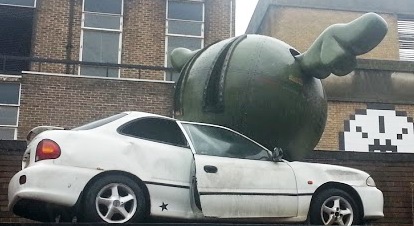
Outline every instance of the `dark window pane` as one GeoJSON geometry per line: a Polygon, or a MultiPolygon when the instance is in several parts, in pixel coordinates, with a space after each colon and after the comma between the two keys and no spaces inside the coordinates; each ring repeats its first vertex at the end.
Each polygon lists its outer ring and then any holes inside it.
{"type": "Polygon", "coordinates": [[[12,107],[0,106],[0,125],[8,125],[15,126],[17,125],[17,121],[18,107],[12,107]]]}
{"type": "Polygon", "coordinates": [[[20,84],[8,83],[0,83],[0,104],[15,104],[15,105],[19,104],[19,100],[20,84]]]}
{"type": "Polygon", "coordinates": [[[171,19],[191,20],[196,21],[203,21],[203,3],[195,2],[185,2],[169,1],[168,8],[168,18],[171,19]]]}
{"type": "Polygon", "coordinates": [[[197,154],[214,156],[246,159],[259,160],[269,160],[269,153],[264,149],[258,145],[247,139],[229,130],[222,128],[202,125],[184,124],[183,125],[189,135],[194,147],[197,154]]]}
{"type": "Polygon", "coordinates": [[[15,138],[15,130],[17,129],[13,128],[10,128],[0,127],[0,140],[14,140],[15,138]]]}
{"type": "Polygon", "coordinates": [[[85,13],[85,22],[84,26],[87,27],[99,28],[108,29],[114,29],[119,30],[120,28],[120,16],[105,15],[99,14],[89,13],[85,13]]]}
{"type": "Polygon", "coordinates": [[[83,45],[82,60],[91,62],[112,63],[118,63],[119,37],[119,33],[113,32],[91,31],[84,31],[83,36],[83,45]]]}
{"type": "Polygon", "coordinates": [[[117,68],[110,68],[94,66],[81,66],[80,75],[98,76],[101,77],[115,77],[115,78],[119,77],[119,69],[117,68]]]}
{"type": "Polygon", "coordinates": [[[176,71],[168,73],[167,72],[166,79],[167,81],[171,81],[178,82],[180,75],[180,73],[178,72],[174,72],[176,71]]]}
{"type": "Polygon", "coordinates": [[[170,55],[173,50],[180,47],[186,48],[192,50],[202,49],[202,39],[198,38],[183,37],[179,37],[169,36],[168,39],[168,55],[167,53],[168,64],[166,64],[170,67],[171,66],[170,55]]]}
{"type": "Polygon", "coordinates": [[[84,9],[85,11],[94,12],[106,13],[117,14],[121,14],[122,12],[122,0],[84,0],[84,9]]]}
{"type": "Polygon", "coordinates": [[[180,21],[176,21],[170,20],[172,21],[168,21],[168,34],[180,34],[184,35],[201,36],[202,34],[202,23],[198,22],[180,21]]]}
{"type": "Polygon", "coordinates": [[[169,36],[168,39],[168,47],[169,51],[171,51],[176,48],[181,47],[183,47],[192,50],[196,50],[201,48],[202,43],[202,39],[198,38],[184,37],[179,37],[169,36]]]}
{"type": "Polygon", "coordinates": [[[0,0],[0,4],[6,4],[22,6],[27,6],[34,7],[35,0],[0,0]]]}
{"type": "Polygon", "coordinates": [[[143,119],[139,119],[135,121],[129,123],[121,127],[119,131],[122,134],[128,135],[136,137],[169,144],[181,146],[186,146],[187,144],[186,140],[181,130],[175,121],[163,119],[155,118],[147,118],[143,119]]]}

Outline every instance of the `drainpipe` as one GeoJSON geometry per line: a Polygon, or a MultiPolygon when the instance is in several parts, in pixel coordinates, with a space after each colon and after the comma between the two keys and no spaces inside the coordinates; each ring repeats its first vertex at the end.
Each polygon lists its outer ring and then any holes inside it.
{"type": "Polygon", "coordinates": [[[236,4],[235,0],[230,0],[230,37],[234,37],[235,36],[234,32],[235,26],[235,20],[234,16],[236,5],[236,4]]]}
{"type": "MultiPolygon", "coordinates": [[[[72,46],[73,32],[73,28],[74,12],[75,0],[69,0],[70,2],[69,16],[68,25],[68,34],[67,38],[66,55],[66,60],[70,61],[71,60],[71,56],[73,45],[72,46]]],[[[70,68],[71,64],[67,63],[66,65],[66,69],[65,73],[68,74],[70,73],[70,68]]]]}

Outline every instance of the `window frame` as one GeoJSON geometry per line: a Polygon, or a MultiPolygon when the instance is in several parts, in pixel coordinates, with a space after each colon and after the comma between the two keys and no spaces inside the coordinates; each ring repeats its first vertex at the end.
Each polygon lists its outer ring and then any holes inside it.
{"type": "MultiPolygon", "coordinates": [[[[79,61],[83,61],[84,41],[84,32],[87,31],[93,31],[113,33],[118,33],[119,37],[118,48],[118,57],[117,64],[121,64],[122,60],[121,61],[122,53],[122,44],[123,40],[122,40],[124,13],[124,0],[121,0],[121,14],[117,14],[105,13],[86,11],[85,8],[85,1],[88,1],[86,0],[82,0],[82,7],[81,30],[80,40],[79,57],[79,61]],[[120,22],[120,28],[118,29],[111,29],[85,26],[85,18],[86,14],[106,15],[113,16],[119,16],[120,22]]],[[[120,68],[116,68],[116,69],[118,71],[117,76],[113,78],[120,78],[120,74],[121,72],[120,68]]],[[[79,65],[78,68],[78,75],[82,75],[81,72],[81,65],[79,65]]],[[[84,76],[103,77],[108,77],[106,76],[86,75],[84,76]]],[[[98,66],[89,66],[85,65],[88,67],[100,67],[98,66]]],[[[99,63],[106,63],[104,62],[96,62],[99,63]]]]}
{"type": "Polygon", "coordinates": [[[159,117],[147,116],[131,120],[123,124],[116,129],[117,133],[125,136],[144,140],[162,144],[174,146],[178,147],[189,148],[191,149],[190,142],[187,137],[185,132],[179,123],[179,121],[172,119],[159,117]],[[176,123],[178,129],[181,131],[182,137],[186,143],[185,145],[181,145],[168,142],[165,142],[158,140],[146,138],[144,137],[136,136],[122,132],[123,129],[127,126],[138,121],[145,120],[147,119],[155,119],[167,121],[176,123]]]}
{"type": "MultiPolygon", "coordinates": [[[[168,57],[169,41],[169,37],[182,37],[198,39],[201,41],[200,44],[200,48],[203,48],[205,44],[205,1],[203,0],[189,0],[184,2],[193,2],[202,4],[202,21],[189,20],[173,19],[168,17],[169,9],[169,3],[172,2],[182,2],[184,1],[176,0],[166,0],[166,11],[165,18],[166,22],[165,25],[165,61],[164,63],[165,67],[168,67],[168,63],[169,55],[168,57]],[[169,21],[181,21],[188,22],[201,23],[201,35],[199,36],[180,34],[173,33],[169,33],[169,21]]],[[[171,79],[167,79],[168,77],[167,73],[164,73],[164,81],[173,81],[173,80],[171,75],[171,79]]]]}
{"type": "Polygon", "coordinates": [[[17,7],[30,8],[36,8],[37,4],[37,0],[33,0],[34,2],[33,6],[26,5],[10,4],[4,3],[0,3],[0,5],[9,6],[17,7]]]}
{"type": "Polygon", "coordinates": [[[11,82],[0,82],[0,84],[18,84],[18,90],[19,88],[18,95],[18,103],[16,104],[6,104],[0,103],[0,107],[13,107],[17,108],[16,123],[15,125],[6,125],[0,124],[0,128],[5,128],[14,129],[13,139],[17,139],[17,131],[19,124],[20,107],[21,103],[21,91],[22,91],[21,87],[21,83],[11,82]]]}
{"type": "MultiPolygon", "coordinates": [[[[191,122],[185,121],[179,121],[179,126],[180,124],[181,129],[184,133],[187,140],[193,152],[193,154],[198,155],[204,155],[197,153],[197,152],[194,146],[193,141],[187,131],[184,127],[185,124],[192,125],[196,125],[212,127],[221,129],[226,130],[243,138],[247,140],[261,148],[267,152],[269,159],[265,161],[271,161],[272,152],[268,149],[259,143],[244,135],[236,131],[226,127],[217,125],[202,123],[191,122]]],[[[228,157],[213,155],[205,155],[208,156],[223,158],[231,158],[248,160],[257,161],[264,161],[262,160],[256,160],[247,158],[233,157],[228,157]]]]}

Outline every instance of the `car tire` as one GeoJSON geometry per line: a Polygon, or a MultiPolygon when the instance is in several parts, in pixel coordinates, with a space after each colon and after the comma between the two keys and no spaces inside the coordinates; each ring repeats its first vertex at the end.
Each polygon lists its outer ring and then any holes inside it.
{"type": "Polygon", "coordinates": [[[323,191],[315,196],[311,205],[310,216],[310,223],[314,225],[329,225],[333,224],[346,225],[356,225],[360,223],[360,213],[358,207],[355,202],[353,198],[347,193],[341,190],[337,189],[329,189],[324,191],[323,191]]]}
{"type": "Polygon", "coordinates": [[[128,177],[121,175],[109,175],[94,181],[85,193],[82,207],[81,220],[87,222],[125,223],[139,222],[146,218],[147,203],[143,189],[138,184],[128,177]]]}

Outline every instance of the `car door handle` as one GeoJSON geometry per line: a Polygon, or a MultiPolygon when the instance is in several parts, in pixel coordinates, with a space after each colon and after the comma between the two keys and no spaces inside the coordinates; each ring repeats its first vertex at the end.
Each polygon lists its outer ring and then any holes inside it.
{"type": "Polygon", "coordinates": [[[209,165],[205,165],[204,167],[204,171],[208,173],[216,173],[218,171],[217,167],[209,165]]]}

